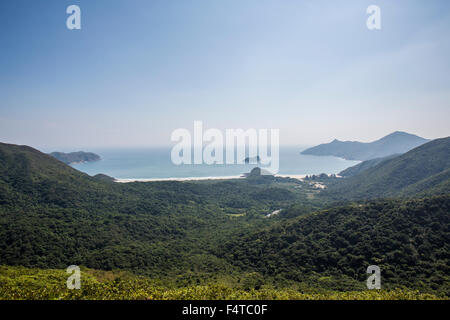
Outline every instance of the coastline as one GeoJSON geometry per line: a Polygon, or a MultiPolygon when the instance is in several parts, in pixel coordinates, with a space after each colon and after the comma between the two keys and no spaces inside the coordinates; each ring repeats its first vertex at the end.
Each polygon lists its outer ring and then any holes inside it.
{"type": "Polygon", "coordinates": [[[183,177],[177,178],[173,177],[165,178],[141,178],[121,179],[119,178],[115,179],[115,182],[120,183],[141,182],[146,182],[167,181],[192,181],[213,180],[223,180],[238,179],[242,179],[246,177],[240,176],[211,176],[209,177],[183,177]]]}
{"type": "MultiPolygon", "coordinates": [[[[197,177],[183,177],[177,178],[173,177],[165,178],[139,178],[121,179],[119,178],[115,179],[115,182],[120,183],[143,182],[170,181],[194,181],[217,180],[222,180],[241,179],[245,179],[245,177],[241,175],[237,176],[219,176],[197,177]]],[[[304,179],[306,175],[295,175],[297,174],[289,175],[280,175],[276,174],[275,177],[287,178],[291,178],[300,180],[304,179]]]]}

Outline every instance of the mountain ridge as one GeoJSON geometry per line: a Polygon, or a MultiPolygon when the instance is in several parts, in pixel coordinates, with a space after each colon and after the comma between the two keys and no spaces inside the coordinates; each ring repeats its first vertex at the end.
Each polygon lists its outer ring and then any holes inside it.
{"type": "Polygon", "coordinates": [[[346,141],[341,141],[335,138],[332,142],[318,145],[302,151],[301,154],[307,155],[324,156],[334,156],[346,159],[347,160],[360,160],[362,161],[389,156],[395,154],[402,154],[414,148],[430,141],[429,139],[425,139],[416,135],[400,131],[396,131],[377,140],[370,142],[346,141]]]}
{"type": "Polygon", "coordinates": [[[348,177],[356,175],[360,173],[377,165],[382,162],[398,156],[399,156],[399,154],[395,154],[393,155],[367,160],[348,168],[338,173],[339,176],[344,177],[348,177]]]}

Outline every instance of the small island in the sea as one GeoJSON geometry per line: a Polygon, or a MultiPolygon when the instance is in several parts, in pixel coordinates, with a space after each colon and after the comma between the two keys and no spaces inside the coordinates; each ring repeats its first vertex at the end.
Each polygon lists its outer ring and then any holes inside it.
{"type": "Polygon", "coordinates": [[[65,153],[61,152],[53,152],[49,154],[58,160],[70,165],[71,164],[73,164],[87,162],[97,161],[101,160],[101,157],[95,153],[89,152],[78,151],[78,152],[65,153]]]}
{"type": "Polygon", "coordinates": [[[240,176],[243,177],[247,178],[264,177],[273,177],[275,176],[268,171],[259,167],[255,167],[248,173],[244,173],[240,176]]]}
{"type": "Polygon", "coordinates": [[[258,156],[254,157],[246,157],[244,160],[245,163],[247,164],[251,163],[253,164],[260,163],[261,159],[258,154],[258,156]]]}

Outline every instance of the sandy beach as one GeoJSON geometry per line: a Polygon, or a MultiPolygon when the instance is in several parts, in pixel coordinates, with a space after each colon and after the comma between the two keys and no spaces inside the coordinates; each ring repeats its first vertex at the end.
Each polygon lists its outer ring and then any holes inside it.
{"type": "MultiPolygon", "coordinates": [[[[244,176],[240,175],[241,176],[226,176],[194,177],[187,177],[177,178],[173,177],[169,178],[147,178],[115,179],[115,182],[121,183],[140,182],[144,182],[167,181],[192,181],[215,180],[221,180],[240,179],[244,179],[244,176]]],[[[276,177],[291,178],[300,180],[304,179],[306,175],[275,175],[276,177]]]]}
{"type": "Polygon", "coordinates": [[[138,179],[140,178],[132,179],[115,179],[115,182],[121,183],[140,182],[145,182],[166,181],[192,181],[213,180],[221,180],[238,179],[242,179],[245,177],[241,176],[219,176],[215,177],[196,177],[168,178],[156,178],[138,179]]]}
{"type": "Polygon", "coordinates": [[[304,178],[308,175],[298,175],[294,174],[280,175],[278,174],[274,176],[278,177],[287,178],[291,178],[300,180],[304,180],[304,178]]]}

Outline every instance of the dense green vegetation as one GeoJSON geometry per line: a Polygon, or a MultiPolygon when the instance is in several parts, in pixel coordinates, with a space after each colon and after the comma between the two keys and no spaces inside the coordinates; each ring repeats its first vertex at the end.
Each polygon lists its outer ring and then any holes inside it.
{"type": "Polygon", "coordinates": [[[424,294],[417,291],[401,289],[389,290],[373,290],[341,292],[322,290],[313,290],[301,291],[290,289],[275,289],[270,287],[257,289],[245,289],[241,286],[233,286],[220,282],[202,286],[196,285],[179,288],[164,287],[148,278],[137,276],[124,272],[107,272],[89,269],[81,270],[81,288],[77,290],[69,290],[66,286],[67,274],[64,270],[50,269],[45,270],[39,269],[28,269],[21,267],[8,267],[0,266],[0,299],[34,299],[57,300],[64,299],[139,300],[235,300],[334,300],[373,300],[377,299],[390,300],[411,300],[440,299],[440,297],[432,294],[424,294]]]}
{"type": "Polygon", "coordinates": [[[410,289],[442,296],[449,295],[449,181],[448,138],[431,142],[399,157],[386,161],[351,178],[341,179],[325,176],[309,177],[306,181],[268,176],[251,175],[246,179],[219,181],[130,183],[116,183],[104,175],[90,177],[31,147],[0,144],[0,266],[0,298],[137,298],[141,299],[198,298],[222,299],[233,298],[315,299],[324,298],[428,298],[410,289]],[[62,288],[58,277],[68,278],[62,270],[73,264],[88,267],[85,291],[69,292],[62,288]],[[339,189],[368,198],[395,195],[398,189],[407,194],[423,194],[427,198],[412,200],[394,200],[348,203],[335,191],[339,189]],[[366,268],[370,264],[377,264],[382,268],[383,288],[395,290],[375,293],[365,291],[366,268]],[[384,178],[364,178],[365,184],[349,187],[352,179],[367,173],[384,178]],[[99,281],[103,272],[91,269],[113,271],[113,279],[99,281]],[[400,168],[420,171],[410,175],[399,174],[400,168]],[[329,191],[322,191],[314,186],[318,182],[328,185],[329,191]],[[272,211],[278,214],[267,217],[272,211]]]}
{"type": "Polygon", "coordinates": [[[92,268],[108,270],[119,268],[163,278],[170,278],[179,283],[201,282],[208,278],[236,272],[235,268],[211,253],[213,248],[238,231],[255,229],[272,221],[264,216],[275,210],[288,207],[301,200],[308,211],[319,207],[319,203],[307,195],[308,185],[292,179],[270,178],[257,178],[225,181],[185,182],[164,182],[119,184],[88,176],[32,148],[7,145],[0,145],[0,188],[2,189],[0,203],[0,264],[45,268],[63,268],[71,264],[84,265],[92,268]]]}
{"type": "Polygon", "coordinates": [[[382,162],[393,158],[399,156],[398,154],[394,154],[396,155],[392,155],[385,157],[377,158],[369,160],[364,161],[354,166],[348,168],[340,172],[339,173],[338,175],[342,177],[347,177],[354,176],[381,163],[382,162]]]}
{"type": "MultiPolygon", "coordinates": [[[[448,241],[450,237],[450,195],[420,200],[390,201],[377,201],[329,209],[287,221],[282,221],[264,230],[248,235],[243,235],[224,244],[220,252],[232,263],[244,270],[259,272],[263,275],[276,276],[301,282],[307,281],[312,276],[319,275],[336,279],[347,277],[361,283],[366,277],[365,271],[367,266],[375,264],[381,267],[385,288],[402,285],[427,291],[437,291],[450,294],[450,249],[448,241]]],[[[341,282],[337,281],[341,287],[346,286],[341,282]]],[[[354,285],[349,281],[348,286],[354,285]]]]}

